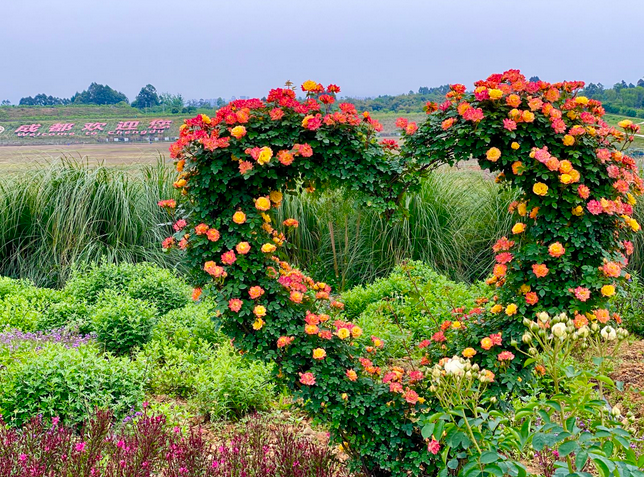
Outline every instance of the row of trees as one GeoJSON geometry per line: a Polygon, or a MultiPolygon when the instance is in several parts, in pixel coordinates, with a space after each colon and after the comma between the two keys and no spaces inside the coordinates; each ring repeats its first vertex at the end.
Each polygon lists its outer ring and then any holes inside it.
{"type": "MultiPolygon", "coordinates": [[[[44,94],[38,94],[33,97],[31,96],[21,98],[19,105],[24,106],[53,106],[73,104],[100,105],[129,104],[129,100],[125,94],[114,89],[109,86],[96,83],[92,83],[85,91],[75,93],[71,98],[60,98],[44,94]]],[[[176,112],[181,112],[184,108],[185,104],[181,95],[173,95],[168,93],[158,94],[156,89],[153,85],[149,84],[142,88],[137,96],[131,105],[140,109],[148,109],[160,106],[176,112]]],[[[10,105],[9,100],[4,100],[1,105],[10,105]]]]}
{"type": "Polygon", "coordinates": [[[633,117],[644,117],[644,78],[638,80],[636,84],[628,83],[622,80],[620,83],[616,83],[612,88],[606,88],[600,83],[597,84],[591,83],[586,87],[583,93],[588,97],[602,101],[603,105],[607,112],[617,114],[621,114],[633,117]]]}

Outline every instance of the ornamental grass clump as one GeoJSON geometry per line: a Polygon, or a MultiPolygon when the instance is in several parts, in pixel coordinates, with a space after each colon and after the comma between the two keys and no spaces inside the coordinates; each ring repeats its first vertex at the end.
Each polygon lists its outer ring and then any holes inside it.
{"type": "MultiPolygon", "coordinates": [[[[634,250],[632,235],[640,230],[633,208],[644,187],[634,160],[622,151],[640,127],[627,122],[614,129],[604,122],[602,104],[579,95],[583,82],[528,81],[518,70],[510,70],[475,83],[473,93],[460,84],[452,85],[443,104],[427,103],[427,119],[419,124],[400,118],[401,144],[375,137],[382,126],[367,113],[359,114],[353,105],[335,102],[339,87],[308,81],[301,86],[307,97],[299,100],[292,89],[272,89],[266,99],[237,100],[218,110],[213,119],[202,114],[185,122],[171,152],[179,173],[174,185],[182,197],[168,209],[175,233],[163,240],[163,248],[181,250],[195,288],[193,298],[211,298],[217,306],[219,324],[241,352],[275,362],[277,377],[291,390],[310,414],[330,427],[332,439],[352,457],[351,465],[371,475],[431,475],[460,467],[459,459],[465,458],[452,443],[446,447],[450,466],[439,460],[417,420],[435,409],[439,400],[426,385],[433,365],[442,360],[428,352],[396,364],[380,351],[386,344],[375,334],[369,343],[360,340],[365,331],[342,315],[343,304],[335,298],[328,283],[314,280],[288,262],[285,247],[299,221],[292,217],[278,219],[274,211],[282,206],[285,196],[301,187],[310,192],[335,186],[355,198],[356,209],[372,210],[391,222],[405,215],[401,208],[409,191],[419,190],[421,178],[436,167],[472,157],[503,181],[521,190],[509,209],[514,226],[492,246],[496,263],[488,283],[496,289],[491,299],[483,298],[471,309],[455,306],[459,310],[447,325],[437,319],[424,340],[444,343],[433,351],[468,344],[447,356],[464,355],[488,377],[490,386],[509,377],[519,384],[524,378],[508,372],[516,354],[506,348],[521,339],[523,318],[542,312],[580,315],[591,321],[618,323],[622,318],[612,313],[612,300],[629,276],[625,268],[634,250]],[[505,372],[494,374],[493,365],[505,372]]],[[[484,460],[481,453],[475,455],[476,466],[484,460]]],[[[497,406],[507,409],[509,396],[497,406]]]]}

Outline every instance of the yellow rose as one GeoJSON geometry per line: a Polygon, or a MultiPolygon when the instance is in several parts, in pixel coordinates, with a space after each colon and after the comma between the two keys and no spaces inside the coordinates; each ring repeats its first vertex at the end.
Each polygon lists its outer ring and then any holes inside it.
{"type": "Polygon", "coordinates": [[[572,214],[576,216],[581,216],[584,214],[584,210],[582,206],[578,206],[572,209],[572,214]]]}
{"type": "Polygon", "coordinates": [[[533,122],[535,118],[535,114],[530,111],[526,110],[522,113],[521,117],[524,122],[533,122]]]}
{"type": "Polygon", "coordinates": [[[488,92],[490,99],[496,100],[502,98],[503,96],[503,91],[499,89],[489,89],[488,92]]]}
{"type": "Polygon", "coordinates": [[[575,141],[575,140],[574,136],[568,135],[568,134],[563,137],[563,144],[566,146],[570,146],[574,145],[575,141]]]}
{"type": "Polygon", "coordinates": [[[627,120],[627,119],[618,122],[618,126],[623,127],[621,128],[626,128],[632,125],[633,124],[631,120],[627,120]]]}
{"type": "Polygon", "coordinates": [[[572,182],[572,176],[564,173],[560,175],[560,182],[564,184],[568,184],[572,182]]]}
{"type": "Polygon", "coordinates": [[[487,151],[486,155],[487,159],[493,162],[496,162],[501,156],[501,152],[498,148],[494,147],[492,147],[487,151]]]}
{"type": "Polygon", "coordinates": [[[252,326],[254,330],[260,330],[263,326],[266,323],[262,320],[263,319],[258,317],[254,322],[252,326]]]}
{"type": "Polygon", "coordinates": [[[459,321],[454,321],[451,326],[454,329],[460,329],[462,327],[462,323],[459,321]]]}
{"type": "Polygon", "coordinates": [[[320,360],[325,358],[327,354],[325,350],[321,348],[316,348],[315,350],[314,348],[312,355],[313,355],[313,359],[320,360]]]}
{"type": "Polygon", "coordinates": [[[211,118],[208,116],[204,114],[201,114],[202,122],[208,124],[212,123],[211,122],[211,118]]]}
{"type": "Polygon", "coordinates": [[[305,91],[312,91],[316,90],[318,85],[315,81],[309,80],[308,80],[303,83],[302,88],[305,91]]]}
{"type": "Polygon", "coordinates": [[[545,196],[548,192],[548,186],[543,183],[539,182],[534,184],[533,188],[533,192],[537,195],[541,196],[545,196]]]}
{"type": "Polygon", "coordinates": [[[527,214],[527,204],[524,202],[520,202],[517,207],[517,211],[519,215],[523,217],[524,216],[527,214]]]}
{"type": "Polygon", "coordinates": [[[612,285],[605,285],[601,288],[601,292],[603,296],[608,297],[613,296],[615,293],[615,287],[612,285]]]}
{"type": "Polygon", "coordinates": [[[579,96],[575,98],[575,101],[577,104],[586,105],[588,104],[589,100],[587,97],[583,96],[579,96]]]}
{"type": "Polygon", "coordinates": [[[260,305],[256,305],[253,310],[253,312],[256,316],[261,318],[262,317],[266,316],[266,309],[264,306],[260,305]]]}
{"type": "Polygon", "coordinates": [[[559,167],[559,172],[568,174],[567,173],[571,172],[573,168],[571,162],[567,160],[564,160],[560,162],[559,167]]]}
{"type": "Polygon", "coordinates": [[[231,135],[236,138],[239,139],[245,135],[246,135],[246,128],[243,126],[239,125],[231,129],[231,135]]]}
{"type": "Polygon", "coordinates": [[[257,161],[260,165],[264,165],[270,162],[271,159],[273,155],[273,150],[269,147],[263,147],[260,151],[257,161]]]}
{"type": "Polygon", "coordinates": [[[570,111],[567,113],[567,117],[572,120],[576,119],[577,117],[577,113],[574,111],[570,111]]]}
{"type": "Polygon", "coordinates": [[[572,169],[569,173],[572,179],[572,182],[578,182],[580,179],[580,174],[578,170],[574,169],[572,169]]]}
{"type": "Polygon", "coordinates": [[[261,211],[265,211],[269,210],[271,206],[271,202],[269,198],[267,197],[262,196],[255,200],[255,208],[261,211]]]}
{"type": "Polygon", "coordinates": [[[512,229],[513,234],[520,234],[524,232],[526,228],[525,224],[519,222],[514,225],[512,229]]]}
{"type": "Polygon", "coordinates": [[[512,142],[511,144],[511,148],[514,150],[516,150],[520,148],[520,144],[517,142],[512,142]]]}
{"type": "Polygon", "coordinates": [[[506,315],[511,316],[517,313],[518,308],[516,304],[511,304],[507,306],[505,310],[506,315]]]}
{"type": "Polygon", "coordinates": [[[236,224],[241,224],[245,223],[246,219],[246,215],[241,211],[238,211],[234,213],[233,218],[233,222],[238,223],[236,224]]]}
{"type": "Polygon", "coordinates": [[[336,331],[337,336],[341,339],[345,339],[349,337],[351,334],[351,333],[348,328],[343,328],[345,327],[338,329],[337,333],[336,331]]]}
{"type": "Polygon", "coordinates": [[[269,195],[270,199],[273,203],[278,204],[282,202],[283,198],[283,194],[279,191],[271,191],[269,195]]]}
{"type": "Polygon", "coordinates": [[[275,251],[276,250],[276,246],[273,244],[269,243],[265,243],[261,248],[261,251],[265,253],[271,253],[275,251]]]}
{"type": "Polygon", "coordinates": [[[357,326],[354,326],[351,330],[351,334],[353,338],[359,338],[363,333],[363,329],[357,326]]]}
{"type": "Polygon", "coordinates": [[[530,285],[526,284],[522,284],[519,290],[522,294],[524,294],[528,293],[531,289],[530,285]]]}
{"type": "Polygon", "coordinates": [[[637,201],[634,196],[630,193],[628,193],[627,196],[627,201],[630,205],[635,206],[637,202],[637,201]]]}
{"type": "Polygon", "coordinates": [[[628,222],[628,224],[630,227],[634,232],[638,232],[641,228],[640,224],[635,219],[631,218],[628,222]]]}
{"type": "Polygon", "coordinates": [[[495,304],[490,310],[492,313],[496,314],[502,311],[503,310],[503,306],[499,304],[495,304]]]}
{"type": "Polygon", "coordinates": [[[470,347],[467,347],[469,348],[465,348],[462,352],[462,355],[466,358],[471,358],[477,354],[476,350],[470,347]]]}

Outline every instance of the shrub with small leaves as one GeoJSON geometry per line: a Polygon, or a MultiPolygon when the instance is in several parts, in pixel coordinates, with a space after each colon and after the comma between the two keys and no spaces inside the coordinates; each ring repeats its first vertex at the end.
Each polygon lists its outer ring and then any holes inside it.
{"type": "Polygon", "coordinates": [[[84,344],[71,348],[65,343],[41,343],[26,354],[23,348],[20,360],[12,360],[5,369],[0,370],[0,413],[5,421],[13,425],[19,426],[39,415],[48,418],[60,417],[64,422],[71,424],[81,423],[96,407],[112,409],[117,415],[122,416],[133,407],[137,407],[143,401],[145,380],[144,370],[137,363],[125,358],[118,358],[101,355],[94,345],[84,344]]]}
{"type": "Polygon", "coordinates": [[[119,354],[128,354],[135,348],[139,348],[149,341],[156,318],[156,308],[150,303],[113,292],[106,292],[100,297],[91,314],[92,328],[98,341],[107,351],[119,354]]]}

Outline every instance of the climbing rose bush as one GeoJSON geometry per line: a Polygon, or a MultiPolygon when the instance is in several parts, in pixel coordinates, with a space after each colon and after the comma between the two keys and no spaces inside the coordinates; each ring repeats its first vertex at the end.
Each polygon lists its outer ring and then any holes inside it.
{"type": "MultiPolygon", "coordinates": [[[[626,123],[619,132],[603,123],[601,104],[576,95],[582,83],[529,82],[517,71],[512,70],[477,83],[473,94],[454,84],[442,105],[427,104],[427,120],[419,125],[400,118],[402,145],[375,137],[381,126],[367,113],[359,114],[351,104],[337,102],[338,87],[308,81],[301,85],[306,97],[299,100],[291,89],[272,89],[265,100],[236,100],[216,112],[215,118],[200,115],[182,125],[180,138],[170,149],[180,175],[175,183],[185,200],[165,206],[174,217],[176,234],[164,240],[164,248],[180,248],[190,266],[195,287],[193,299],[210,296],[219,309],[218,320],[240,351],[276,362],[276,373],[309,413],[330,427],[332,439],[353,457],[352,464],[372,475],[434,474],[441,442],[423,439],[417,418],[435,405],[429,376],[436,368],[438,350],[451,351],[448,340],[454,332],[477,338],[469,341],[455,338],[465,359],[506,369],[515,356],[506,347],[523,332],[522,318],[541,311],[570,313],[582,327],[585,319],[603,322],[619,318],[610,312],[609,298],[618,292],[632,246],[628,239],[640,226],[631,216],[634,198],[643,188],[633,160],[614,147],[638,127],[626,123]],[[380,357],[384,341],[375,336],[365,343],[362,329],[342,318],[343,304],[335,300],[329,285],[316,281],[287,263],[289,230],[299,225],[293,218],[275,224],[273,211],[281,205],[284,194],[302,187],[311,192],[324,187],[339,187],[359,198],[363,207],[372,207],[395,219],[398,204],[406,191],[416,187],[424,171],[472,157],[525,192],[511,210],[518,218],[512,234],[496,243],[497,261],[490,283],[499,288],[494,300],[458,314],[420,344],[424,357],[395,365],[380,357]]],[[[488,386],[498,379],[489,366],[478,368],[476,379],[488,386]]],[[[461,360],[442,356],[438,365],[446,372],[457,372],[461,360]]]]}

